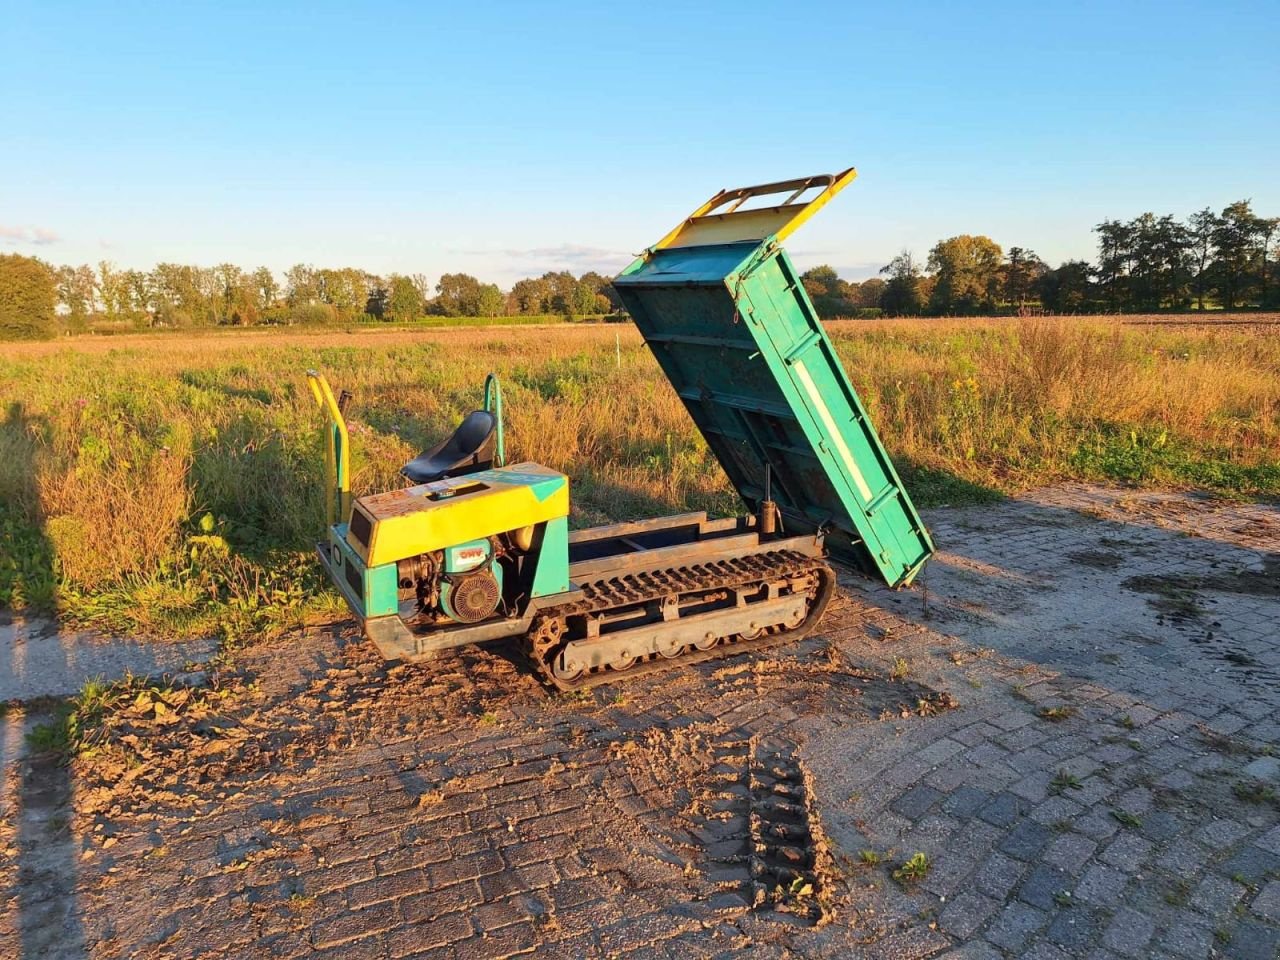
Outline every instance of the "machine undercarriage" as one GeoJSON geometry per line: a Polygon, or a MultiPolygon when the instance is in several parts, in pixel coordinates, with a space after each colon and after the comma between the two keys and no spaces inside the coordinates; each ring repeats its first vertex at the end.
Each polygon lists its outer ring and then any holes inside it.
{"type": "Polygon", "coordinates": [[[650,571],[591,582],[584,585],[585,600],[541,609],[524,641],[525,650],[541,675],[554,686],[565,691],[610,682],[623,672],[645,673],[671,666],[673,660],[692,663],[807,634],[819,622],[834,589],[834,573],[824,561],[790,550],[779,550],[744,558],[715,561],[688,567],[650,571]]]}

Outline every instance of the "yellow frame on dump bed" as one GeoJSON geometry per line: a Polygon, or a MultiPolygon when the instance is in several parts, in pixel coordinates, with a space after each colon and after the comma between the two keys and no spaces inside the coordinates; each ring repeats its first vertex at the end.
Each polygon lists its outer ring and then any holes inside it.
{"type": "Polygon", "coordinates": [[[748,187],[721,190],[651,248],[653,250],[721,244],[763,239],[771,236],[780,244],[856,177],[856,169],[851,167],[837,174],[827,174],[748,187]],[[742,205],[753,197],[789,193],[786,200],[779,205],[742,210],[742,205]],[[821,192],[803,204],[794,202],[806,192],[819,185],[826,185],[821,192]],[[713,212],[729,204],[729,209],[719,213],[713,212]]]}

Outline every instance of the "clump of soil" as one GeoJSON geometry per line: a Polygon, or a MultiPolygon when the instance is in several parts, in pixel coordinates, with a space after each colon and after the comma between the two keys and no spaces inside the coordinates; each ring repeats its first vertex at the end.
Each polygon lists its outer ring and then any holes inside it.
{"type": "Polygon", "coordinates": [[[1084,550],[1067,553],[1067,558],[1076,564],[1102,570],[1116,569],[1124,565],[1124,558],[1118,554],[1110,551],[1100,550],[1084,550]]]}
{"type": "MultiPolygon", "coordinates": [[[[214,674],[209,688],[162,688],[140,685],[102,710],[76,761],[77,774],[85,785],[79,808],[86,813],[114,812],[158,803],[192,807],[242,788],[252,780],[297,774],[322,757],[365,741],[440,730],[462,718],[489,718],[494,708],[541,695],[536,682],[503,657],[478,650],[444,657],[427,667],[384,662],[368,642],[345,643],[331,660],[324,658],[280,671],[281,650],[247,651],[237,668],[214,674]]],[[[289,638],[296,647],[305,637],[289,638]]]]}

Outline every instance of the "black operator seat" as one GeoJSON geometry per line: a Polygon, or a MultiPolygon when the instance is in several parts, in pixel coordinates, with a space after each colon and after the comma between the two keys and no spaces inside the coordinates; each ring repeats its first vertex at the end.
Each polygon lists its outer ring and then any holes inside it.
{"type": "Polygon", "coordinates": [[[468,414],[448,439],[422,453],[403,467],[400,473],[414,483],[425,483],[435,481],[450,475],[463,474],[490,468],[493,462],[496,439],[496,418],[490,412],[479,410],[468,414]]]}

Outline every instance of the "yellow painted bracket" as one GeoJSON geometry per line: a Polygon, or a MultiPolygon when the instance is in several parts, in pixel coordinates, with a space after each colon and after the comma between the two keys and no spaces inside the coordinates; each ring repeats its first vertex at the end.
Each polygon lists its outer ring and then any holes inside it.
{"type": "Polygon", "coordinates": [[[326,503],[327,523],[331,525],[349,519],[351,506],[350,481],[349,432],[342,411],[325,377],[316,371],[308,369],[307,376],[310,389],[318,405],[328,416],[329,424],[326,433],[326,503]]]}
{"type": "Polygon", "coordinates": [[[758,240],[772,236],[779,242],[784,240],[857,176],[853,167],[839,173],[820,175],[748,187],[721,190],[650,249],[689,247],[758,240]],[[787,198],[780,204],[750,207],[745,206],[752,198],[786,194],[787,198]],[[821,191],[805,200],[800,199],[817,187],[821,191]]]}

